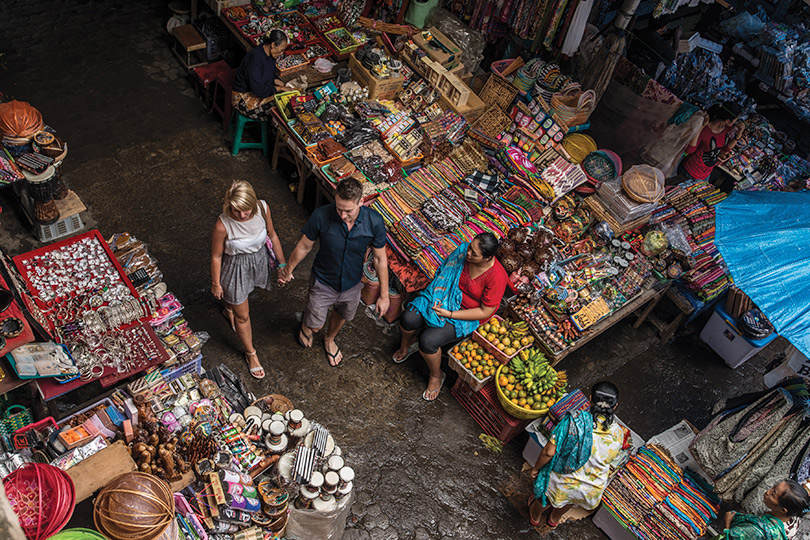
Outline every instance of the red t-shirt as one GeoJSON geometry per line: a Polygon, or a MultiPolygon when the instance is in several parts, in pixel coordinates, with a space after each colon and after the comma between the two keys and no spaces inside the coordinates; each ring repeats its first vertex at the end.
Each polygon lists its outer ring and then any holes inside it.
{"type": "Polygon", "coordinates": [[[508,283],[508,275],[500,262],[496,259],[492,267],[474,280],[470,278],[468,267],[465,263],[459,282],[459,287],[462,292],[462,298],[461,309],[473,309],[481,307],[495,307],[499,306],[508,283]]]}
{"type": "Polygon", "coordinates": [[[706,180],[710,175],[714,167],[717,163],[722,150],[726,145],[728,133],[731,131],[732,127],[728,127],[720,133],[715,133],[707,126],[703,128],[696,146],[686,148],[686,153],[690,154],[684,159],[683,166],[687,173],[694,178],[700,180],[706,180]]]}

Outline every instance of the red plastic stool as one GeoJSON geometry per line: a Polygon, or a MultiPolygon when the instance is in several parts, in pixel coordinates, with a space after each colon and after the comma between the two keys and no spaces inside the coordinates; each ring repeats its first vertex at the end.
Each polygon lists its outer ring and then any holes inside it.
{"type": "Polygon", "coordinates": [[[220,74],[231,69],[225,60],[198,67],[193,69],[193,80],[195,84],[195,89],[198,97],[202,99],[206,107],[210,109],[212,98],[212,85],[220,74]]]}
{"type": "Polygon", "coordinates": [[[213,98],[211,108],[211,112],[216,112],[221,116],[222,120],[223,129],[228,130],[232,113],[232,88],[237,70],[232,68],[231,70],[221,72],[217,77],[214,85],[213,98]]]}

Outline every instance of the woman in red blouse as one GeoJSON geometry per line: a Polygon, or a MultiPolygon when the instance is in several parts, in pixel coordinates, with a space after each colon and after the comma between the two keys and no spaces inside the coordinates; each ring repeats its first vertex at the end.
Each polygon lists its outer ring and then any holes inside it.
{"type": "Polygon", "coordinates": [[[424,316],[416,310],[408,309],[402,315],[400,321],[402,336],[400,348],[393,355],[394,363],[401,363],[418,349],[421,353],[430,369],[430,376],[427,388],[421,397],[429,402],[438,396],[444,381],[444,375],[441,370],[441,347],[459,339],[453,321],[477,321],[484,322],[494,315],[498,308],[508,283],[508,276],[504,268],[495,257],[498,245],[497,237],[490,233],[482,233],[474,238],[467,249],[466,259],[458,283],[462,296],[460,308],[452,311],[439,307],[432,307],[435,314],[447,320],[441,327],[428,326],[424,316]],[[423,329],[418,337],[417,332],[423,329]]]}
{"type": "Polygon", "coordinates": [[[716,164],[722,160],[721,154],[726,154],[734,148],[744,133],[745,123],[736,122],[741,110],[739,105],[733,102],[726,102],[710,107],[706,113],[702,113],[704,127],[688,144],[685,150],[686,156],[679,165],[678,173],[688,179],[703,180],[708,180],[716,164]],[[735,136],[731,136],[731,131],[735,131],[735,136]]]}

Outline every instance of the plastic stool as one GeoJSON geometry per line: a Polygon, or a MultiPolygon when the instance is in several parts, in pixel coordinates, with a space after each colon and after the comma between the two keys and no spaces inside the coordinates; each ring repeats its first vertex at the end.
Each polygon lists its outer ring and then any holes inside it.
{"type": "Polygon", "coordinates": [[[236,68],[231,70],[223,71],[217,75],[214,85],[211,108],[211,112],[216,112],[221,116],[223,129],[228,130],[232,115],[232,91],[233,83],[237,72],[236,68]],[[218,104],[221,97],[222,105],[218,104]]]}
{"type": "Polygon", "coordinates": [[[232,155],[237,156],[240,149],[262,149],[264,155],[268,155],[268,128],[267,121],[254,120],[243,115],[237,111],[232,111],[236,121],[234,125],[234,135],[232,149],[232,155]],[[261,143],[248,143],[242,142],[242,137],[244,129],[246,125],[258,121],[261,125],[261,143]]]}

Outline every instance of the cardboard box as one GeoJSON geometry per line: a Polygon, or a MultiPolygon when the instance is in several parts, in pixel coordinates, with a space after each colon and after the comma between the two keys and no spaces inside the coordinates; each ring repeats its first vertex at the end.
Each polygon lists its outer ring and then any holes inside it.
{"type": "Polygon", "coordinates": [[[440,90],[448,96],[449,101],[458,107],[465,106],[469,100],[469,98],[472,93],[469,87],[464,83],[455,75],[449,72],[448,72],[445,78],[447,85],[440,90]]]}
{"type": "Polygon", "coordinates": [[[368,87],[369,93],[369,99],[393,99],[402,88],[404,81],[404,77],[391,77],[383,79],[376,79],[356,58],[355,52],[349,56],[349,67],[355,80],[362,86],[368,87]]]}
{"type": "Polygon", "coordinates": [[[483,114],[486,109],[486,104],[475,94],[471,92],[468,97],[467,103],[463,105],[458,106],[452,103],[445,94],[440,94],[440,101],[445,108],[448,108],[461,115],[471,124],[483,114]]]}
{"type": "Polygon", "coordinates": [[[436,61],[449,70],[456,68],[461,62],[460,55],[461,51],[459,47],[440,31],[436,27],[431,27],[427,30],[432,36],[432,40],[427,39],[420,33],[415,34],[412,39],[414,43],[427,53],[430,58],[436,61]],[[443,48],[431,46],[431,41],[437,41],[443,45],[443,48]]]}

